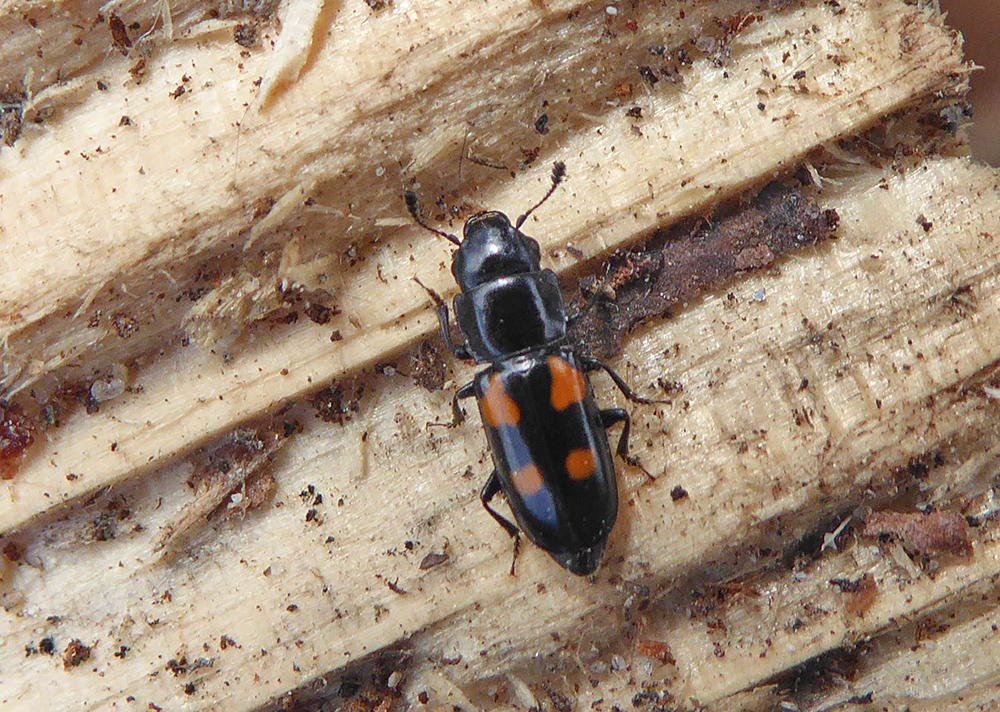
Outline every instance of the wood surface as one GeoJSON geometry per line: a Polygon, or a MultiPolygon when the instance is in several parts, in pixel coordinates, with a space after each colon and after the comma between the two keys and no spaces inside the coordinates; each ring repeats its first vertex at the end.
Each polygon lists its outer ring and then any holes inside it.
{"type": "MultiPolygon", "coordinates": [[[[337,682],[376,667],[398,671],[400,698],[381,687],[353,704],[568,709],[863,709],[969,709],[997,704],[997,446],[996,362],[1000,356],[1000,195],[996,172],[964,156],[966,65],[959,40],[929,2],[747,3],[397,2],[377,12],[362,2],[251,8],[257,15],[198,4],[4,3],[0,21],[4,83],[26,111],[19,137],[0,151],[2,385],[8,398],[30,410],[99,379],[122,378],[129,389],[94,412],[63,398],[57,427],[46,429],[0,500],[4,559],[0,637],[0,705],[12,709],[311,709],[347,690],[337,682]],[[669,405],[633,406],[635,454],[646,470],[620,465],[621,512],[604,565],[593,581],[574,578],[527,545],[510,577],[511,542],[479,506],[477,493],[491,466],[475,414],[460,429],[427,428],[450,417],[450,395],[475,369],[450,360],[449,384],[431,393],[409,379],[417,346],[438,328],[416,278],[450,298],[449,245],[412,225],[400,195],[415,188],[432,219],[457,232],[464,216],[488,207],[516,215],[544,194],[552,161],[565,161],[570,178],[524,227],[541,242],[546,265],[572,280],[597,271],[604,258],[684,219],[703,216],[776,178],[813,175],[807,194],[841,217],[836,239],[719,286],[635,333],[613,364],[640,392],[657,394],[659,378],[682,384],[669,405]],[[862,535],[861,521],[873,509],[915,513],[921,506],[969,517],[972,556],[928,555],[862,535]],[[298,428],[228,481],[245,497],[263,469],[275,485],[269,500],[249,512],[192,484],[207,456],[249,429],[272,434],[282,421],[298,428]],[[358,408],[340,425],[316,418],[310,399],[335,382],[358,408]],[[260,41],[248,49],[232,41],[236,24],[256,25],[260,41]],[[309,299],[336,308],[326,324],[304,316],[309,299]],[[863,601],[830,580],[875,582],[863,601]],[[91,650],[79,666],[63,663],[73,639],[91,650]],[[122,19],[132,47],[114,44],[110,16],[122,19]],[[443,564],[422,570],[427,555],[448,555],[443,564]],[[206,517],[216,500],[233,516],[206,517]]],[[[617,392],[595,376],[599,400],[613,404],[617,392]]]]}

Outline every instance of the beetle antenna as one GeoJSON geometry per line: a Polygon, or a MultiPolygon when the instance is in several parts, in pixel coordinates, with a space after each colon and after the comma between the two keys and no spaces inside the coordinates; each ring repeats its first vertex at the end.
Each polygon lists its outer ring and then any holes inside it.
{"type": "Polygon", "coordinates": [[[561,161],[556,161],[553,165],[551,178],[552,184],[548,191],[538,203],[533,206],[525,213],[518,218],[515,224],[515,228],[519,229],[531,213],[545,203],[548,198],[554,193],[556,189],[565,177],[566,173],[565,163],[561,161]]]}
{"type": "Polygon", "coordinates": [[[413,191],[405,191],[404,196],[408,211],[418,225],[431,232],[439,236],[443,237],[457,246],[461,246],[461,242],[456,236],[434,228],[429,225],[420,217],[419,212],[418,198],[413,191]]]}

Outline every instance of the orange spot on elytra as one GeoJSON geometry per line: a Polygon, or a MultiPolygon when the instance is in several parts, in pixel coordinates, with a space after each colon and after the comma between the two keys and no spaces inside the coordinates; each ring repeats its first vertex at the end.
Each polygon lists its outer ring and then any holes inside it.
{"type": "Polygon", "coordinates": [[[489,427],[498,428],[504,425],[517,427],[520,422],[520,411],[517,405],[504,389],[501,379],[498,374],[493,374],[490,379],[481,401],[484,418],[489,427]]]}
{"type": "Polygon", "coordinates": [[[511,479],[517,492],[523,496],[528,497],[535,495],[543,488],[543,481],[541,473],[538,467],[534,465],[528,465],[512,474],[511,479]]]}
{"type": "Polygon", "coordinates": [[[582,402],[586,396],[586,383],[583,374],[562,358],[555,356],[549,356],[547,361],[551,372],[551,394],[550,398],[553,409],[560,413],[572,405],[582,402]]]}
{"type": "Polygon", "coordinates": [[[587,447],[582,449],[575,449],[570,452],[566,459],[566,470],[572,480],[581,481],[590,477],[595,472],[595,457],[593,451],[587,447]]]}

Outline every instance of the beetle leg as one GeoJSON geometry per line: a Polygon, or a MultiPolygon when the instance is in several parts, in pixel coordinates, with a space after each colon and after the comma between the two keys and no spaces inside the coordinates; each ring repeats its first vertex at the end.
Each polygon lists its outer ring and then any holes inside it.
{"type": "MultiPolygon", "coordinates": [[[[635,457],[628,454],[628,439],[631,427],[631,419],[627,412],[621,409],[607,409],[600,411],[602,422],[605,428],[617,422],[624,422],[624,427],[617,448],[617,453],[629,464],[642,470],[651,481],[656,479],[635,457]]],[[[608,365],[589,357],[582,357],[581,362],[585,371],[604,370],[627,399],[634,402],[645,404],[669,403],[669,401],[647,399],[636,395],[616,372],[608,365]]]]}
{"type": "Polygon", "coordinates": [[[617,445],[616,452],[627,463],[642,470],[651,480],[657,479],[639,462],[638,458],[628,454],[628,444],[631,426],[631,419],[629,414],[626,410],[617,408],[600,410],[600,414],[602,425],[605,429],[619,422],[623,422],[624,426],[617,445]]]}
{"type": "Polygon", "coordinates": [[[418,278],[414,277],[413,280],[425,290],[434,302],[435,306],[435,311],[439,324],[440,330],[446,346],[451,353],[457,358],[461,360],[472,360],[473,356],[469,352],[465,344],[456,344],[453,340],[450,325],[449,311],[446,302],[433,290],[422,283],[418,278]]]}
{"type": "Polygon", "coordinates": [[[623,422],[624,426],[616,448],[617,454],[627,460],[629,459],[628,452],[628,443],[631,425],[631,421],[629,413],[623,409],[617,408],[600,410],[602,424],[605,429],[619,422],[623,422]]]}
{"type": "Polygon", "coordinates": [[[501,491],[500,482],[495,469],[481,491],[480,498],[484,506],[489,513],[504,529],[514,540],[514,547],[510,570],[510,575],[515,576],[515,566],[520,547],[520,531],[515,525],[494,510],[489,503],[495,495],[501,491]]]}
{"type": "Polygon", "coordinates": [[[428,422],[426,427],[437,427],[454,428],[464,422],[465,415],[459,404],[460,400],[474,396],[474,382],[469,382],[455,392],[452,401],[453,421],[446,423],[434,423],[428,422]]]}
{"type": "Polygon", "coordinates": [[[465,415],[459,404],[460,400],[474,396],[474,382],[470,382],[465,385],[456,391],[453,397],[452,402],[453,419],[451,423],[445,424],[445,427],[452,428],[464,422],[465,415]]]}
{"type": "Polygon", "coordinates": [[[463,422],[465,417],[464,413],[459,405],[460,400],[469,398],[475,395],[474,388],[474,382],[470,382],[465,385],[456,391],[452,400],[453,420],[449,427],[454,427],[463,422]]]}
{"type": "Polygon", "coordinates": [[[514,537],[514,544],[513,553],[509,573],[510,577],[515,575],[515,567],[517,559],[519,555],[520,549],[520,538],[519,534],[514,537]]]}
{"type": "Polygon", "coordinates": [[[660,404],[669,403],[669,401],[650,399],[645,398],[634,393],[626,383],[611,367],[604,363],[592,358],[584,356],[581,361],[585,371],[604,370],[612,380],[625,397],[630,401],[642,404],[660,404]]]}
{"type": "Polygon", "coordinates": [[[495,469],[481,491],[480,498],[484,506],[490,514],[504,529],[512,538],[519,539],[519,528],[493,509],[489,503],[497,493],[501,491],[500,482],[495,469]]]}

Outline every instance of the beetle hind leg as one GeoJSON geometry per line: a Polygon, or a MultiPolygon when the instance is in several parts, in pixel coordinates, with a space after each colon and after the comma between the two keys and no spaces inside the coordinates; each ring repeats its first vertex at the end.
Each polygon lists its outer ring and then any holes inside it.
{"type": "Polygon", "coordinates": [[[497,493],[501,492],[500,482],[495,469],[481,491],[480,498],[484,506],[497,523],[501,525],[508,534],[513,538],[518,538],[520,531],[517,526],[497,512],[490,506],[490,502],[497,493]]]}
{"type": "Polygon", "coordinates": [[[656,479],[639,461],[636,457],[629,454],[628,448],[631,425],[631,419],[629,414],[626,410],[618,408],[600,410],[601,423],[605,429],[620,422],[624,424],[616,449],[617,454],[627,463],[642,470],[651,481],[656,479]]]}
{"type": "Polygon", "coordinates": [[[514,540],[514,548],[510,571],[512,577],[515,573],[515,566],[520,548],[520,531],[517,526],[497,512],[490,506],[490,502],[497,493],[501,492],[500,482],[495,469],[481,491],[480,498],[485,508],[494,519],[514,540]]]}
{"type": "Polygon", "coordinates": [[[628,448],[628,444],[631,426],[631,419],[629,414],[626,410],[618,408],[600,410],[602,425],[605,429],[620,422],[625,423],[617,445],[616,450],[618,455],[629,461],[628,448]]]}

